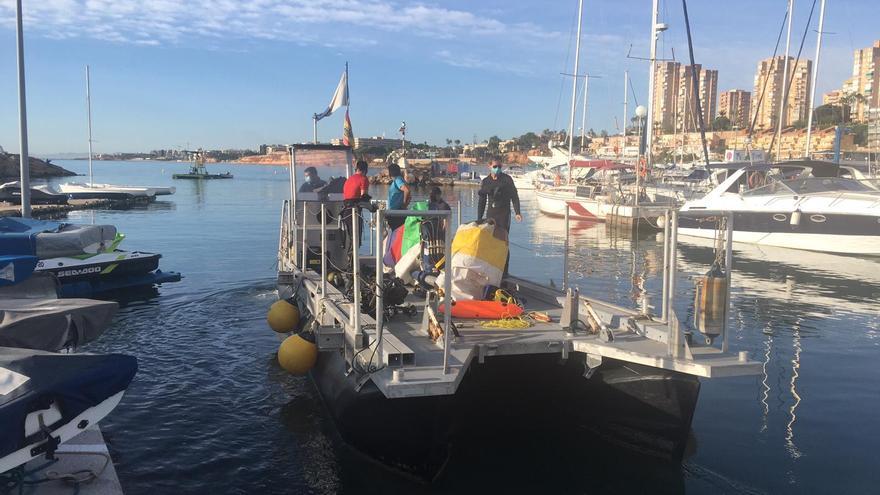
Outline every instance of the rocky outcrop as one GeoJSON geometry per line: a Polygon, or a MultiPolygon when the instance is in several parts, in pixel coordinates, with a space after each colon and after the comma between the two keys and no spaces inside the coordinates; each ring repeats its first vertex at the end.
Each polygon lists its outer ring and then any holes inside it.
{"type": "MultiPolygon", "coordinates": [[[[75,176],[77,174],[61,167],[33,157],[30,157],[29,163],[30,167],[30,177],[36,179],[43,179],[57,177],[75,176]]],[[[12,181],[20,179],[19,155],[4,153],[0,153],[0,181],[12,181]]]]}

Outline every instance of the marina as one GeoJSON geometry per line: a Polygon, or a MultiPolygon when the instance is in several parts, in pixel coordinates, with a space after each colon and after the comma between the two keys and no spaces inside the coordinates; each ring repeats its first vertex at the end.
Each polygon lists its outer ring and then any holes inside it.
{"type": "MultiPolygon", "coordinates": [[[[121,0],[111,17],[90,2],[39,5],[17,0],[0,8],[15,33],[18,101],[17,154],[0,150],[0,495],[187,493],[871,493],[878,482],[880,305],[880,93],[875,94],[880,43],[854,51],[852,76],[817,102],[826,0],[814,0],[803,20],[794,0],[763,8],[785,17],[747,16],[745,8],[645,0],[625,17],[650,18],[650,30],[630,27],[613,4],[581,0],[543,6],[524,23],[518,0],[507,9],[352,2],[343,16],[324,6],[268,5],[142,5],[121,0]],[[760,45],[777,33],[772,56],[758,62],[753,89],[718,92],[718,71],[704,60],[730,32],[705,33],[720,12],[760,45]],[[414,69],[406,82],[379,77],[389,32],[402,41],[394,63],[419,57],[439,78],[428,82],[414,69]],[[564,49],[563,17],[570,26],[553,126],[538,132],[534,122],[549,122],[548,54],[564,49]],[[230,72],[236,59],[266,66],[265,48],[284,45],[286,51],[270,81],[230,72]],[[24,27],[36,45],[35,125],[29,130],[24,27]],[[330,42],[323,16],[366,37],[330,42]],[[535,128],[518,136],[461,139],[469,130],[492,131],[535,128]],[[651,36],[622,55],[612,48],[638,31],[651,36]],[[377,22],[411,22],[421,34],[371,26],[377,22]],[[460,74],[505,74],[494,87],[460,74]],[[37,160],[36,149],[87,148],[37,160]],[[217,146],[256,138],[272,140],[248,149],[217,146]],[[815,61],[801,56],[815,23],[815,61]],[[79,70],[84,67],[84,113],[65,104],[82,99],[79,70]],[[618,72],[623,72],[623,120],[616,101],[618,72]],[[201,60],[182,60],[183,47],[201,50],[201,60]],[[108,43],[118,44],[126,65],[115,64],[108,43]],[[65,59],[46,47],[86,54],[65,59]],[[436,33],[419,18],[440,22],[445,32],[436,33]],[[452,99],[445,82],[465,82],[452,99]],[[243,16],[262,34],[242,30],[243,16]],[[65,101],[46,114],[45,101],[65,101]],[[557,129],[565,102],[567,127],[557,129]],[[161,72],[150,60],[162,51],[161,72]],[[601,35],[613,24],[623,35],[601,35]],[[149,78],[131,77],[149,65],[149,78]]],[[[765,50],[739,44],[736,49],[753,58],[765,50]]]]}

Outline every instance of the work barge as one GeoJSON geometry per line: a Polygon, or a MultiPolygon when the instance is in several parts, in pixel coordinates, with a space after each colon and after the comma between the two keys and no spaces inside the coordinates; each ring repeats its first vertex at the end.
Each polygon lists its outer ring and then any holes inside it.
{"type": "MultiPolygon", "coordinates": [[[[460,320],[440,308],[452,307],[450,277],[444,277],[446,286],[421,292],[410,290],[403,303],[389,309],[382,298],[388,276],[382,264],[385,218],[404,216],[446,219],[445,259],[450,261],[455,211],[387,210],[383,202],[373,202],[374,211],[366,224],[364,246],[345,246],[342,193],[297,193],[297,169],[313,164],[314,155],[352,171],[352,153],[349,147],[322,145],[294,145],[290,147],[290,199],[284,201],[280,221],[277,282],[279,298],[297,305],[308,320],[300,332],[311,334],[319,352],[311,376],[343,440],[354,449],[390,467],[431,481],[441,473],[457,440],[478,430],[482,436],[509,435],[535,421],[577,431],[587,430],[645,453],[677,461],[683,456],[699,394],[700,379],[759,374],[761,367],[744,352],[733,353],[728,349],[727,298],[721,326],[705,335],[687,330],[675,315],[673,300],[677,266],[677,213],[671,212],[664,231],[663,294],[659,316],[619,306],[580,292],[568,283],[568,214],[562,288],[552,288],[510,275],[502,283],[524,301],[528,310],[549,314],[550,322],[532,321],[528,328],[485,328],[480,320],[460,320]],[[339,284],[342,274],[362,283],[339,284]]],[[[726,267],[731,267],[730,220],[722,233],[726,267]]],[[[360,239],[358,215],[352,215],[350,233],[360,239]]],[[[729,275],[724,290],[730,291],[729,275]]]]}

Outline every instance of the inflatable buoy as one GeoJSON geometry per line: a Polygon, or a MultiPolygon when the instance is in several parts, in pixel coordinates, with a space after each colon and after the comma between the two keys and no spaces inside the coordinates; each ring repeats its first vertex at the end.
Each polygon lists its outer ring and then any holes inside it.
{"type": "Polygon", "coordinates": [[[279,364],[288,372],[295,375],[304,375],[313,367],[317,359],[318,350],[316,344],[308,340],[301,335],[297,334],[286,338],[279,347],[277,357],[279,364]]]}
{"type": "MultiPolygon", "coordinates": [[[[486,319],[497,319],[515,317],[520,316],[523,312],[523,308],[515,304],[498,301],[468,300],[461,300],[453,303],[452,308],[452,317],[457,318],[486,319]]],[[[440,305],[439,312],[444,314],[445,310],[444,305],[440,305]]]]}
{"type": "Polygon", "coordinates": [[[272,304],[267,315],[267,321],[271,329],[279,333],[286,333],[295,330],[299,323],[300,319],[300,312],[297,306],[285,300],[279,300],[272,304]]]}

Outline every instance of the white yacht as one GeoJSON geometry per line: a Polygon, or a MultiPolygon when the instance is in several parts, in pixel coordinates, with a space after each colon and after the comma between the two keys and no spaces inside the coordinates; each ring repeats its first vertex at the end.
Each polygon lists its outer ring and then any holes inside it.
{"type": "MultiPolygon", "coordinates": [[[[727,178],[702,198],[686,202],[680,211],[730,211],[734,213],[734,241],[807,250],[846,254],[880,255],[880,191],[860,181],[845,177],[843,168],[833,163],[814,161],[794,161],[767,165],[748,166],[729,174],[727,178]]],[[[679,221],[681,234],[699,237],[713,237],[714,222],[704,222],[682,216],[679,221]]]]}

